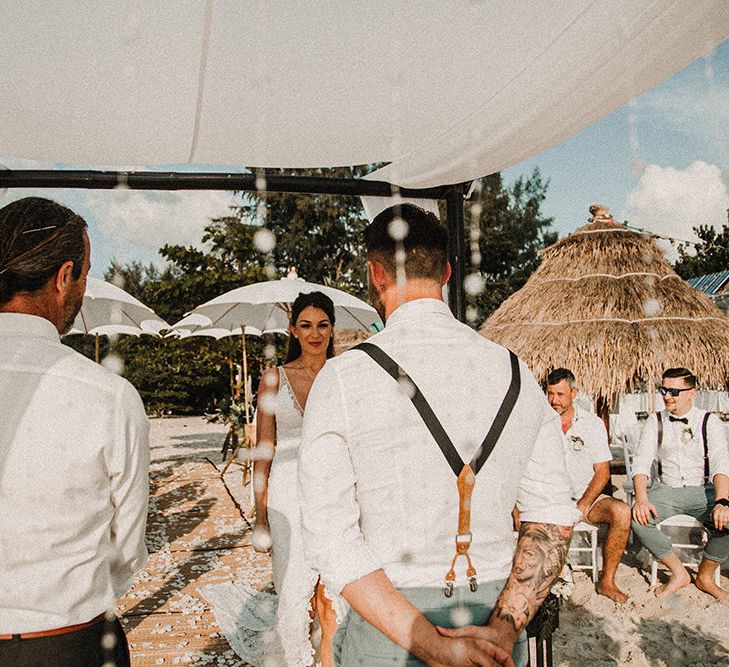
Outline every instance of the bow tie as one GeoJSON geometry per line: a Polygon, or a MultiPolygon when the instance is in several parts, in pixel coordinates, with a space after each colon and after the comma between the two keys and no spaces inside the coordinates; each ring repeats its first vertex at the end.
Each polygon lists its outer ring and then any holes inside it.
{"type": "Polygon", "coordinates": [[[672,416],[669,416],[669,421],[672,422],[680,422],[684,424],[688,425],[688,418],[684,417],[685,418],[680,418],[672,416]]]}

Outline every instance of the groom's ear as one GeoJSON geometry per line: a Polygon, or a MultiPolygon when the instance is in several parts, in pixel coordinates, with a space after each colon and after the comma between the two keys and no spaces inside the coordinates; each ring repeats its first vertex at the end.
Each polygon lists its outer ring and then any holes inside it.
{"type": "Polygon", "coordinates": [[[367,263],[370,284],[380,291],[382,290],[387,281],[386,275],[387,277],[386,271],[382,263],[376,260],[368,260],[367,263]]]}

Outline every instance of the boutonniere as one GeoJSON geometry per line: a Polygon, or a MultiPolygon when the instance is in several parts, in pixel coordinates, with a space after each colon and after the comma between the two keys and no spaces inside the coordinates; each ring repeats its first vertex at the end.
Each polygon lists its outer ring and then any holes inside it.
{"type": "Polygon", "coordinates": [[[569,563],[565,563],[561,572],[561,573],[554,583],[550,590],[550,592],[558,598],[565,600],[569,598],[573,591],[575,586],[574,581],[572,567],[569,563]]]}
{"type": "Polygon", "coordinates": [[[692,430],[690,426],[685,425],[682,430],[681,437],[684,442],[688,442],[694,439],[694,435],[692,430]]]}
{"type": "Polygon", "coordinates": [[[575,435],[571,435],[569,438],[575,451],[579,451],[583,449],[584,445],[583,439],[579,436],[575,435]]]}

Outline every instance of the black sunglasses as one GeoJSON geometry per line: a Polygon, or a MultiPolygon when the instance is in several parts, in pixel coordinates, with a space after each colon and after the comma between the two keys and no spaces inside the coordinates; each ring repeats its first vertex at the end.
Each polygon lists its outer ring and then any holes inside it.
{"type": "Polygon", "coordinates": [[[659,391],[662,396],[666,396],[668,394],[673,397],[678,397],[681,392],[686,391],[693,389],[692,387],[686,388],[671,388],[660,386],[659,391]]]}

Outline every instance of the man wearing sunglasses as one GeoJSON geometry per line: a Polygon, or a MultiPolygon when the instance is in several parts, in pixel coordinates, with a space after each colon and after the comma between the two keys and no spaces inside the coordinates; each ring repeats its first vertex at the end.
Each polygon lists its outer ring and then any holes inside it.
{"type": "Polygon", "coordinates": [[[710,535],[695,580],[698,588],[720,600],[729,602],[729,593],[715,584],[714,577],[716,570],[729,556],[729,452],[724,428],[717,417],[693,406],[696,389],[696,377],[684,367],[665,370],[659,390],[665,403],[665,409],[649,418],[643,428],[633,465],[635,500],[632,510],[634,532],[643,545],[670,570],[670,581],[656,589],[656,596],[668,595],[688,585],[691,579],[668,539],[657,527],[658,522],[678,514],[685,514],[695,517],[705,525],[710,535]],[[657,475],[649,489],[648,484],[654,460],[657,464],[657,475]]]}

